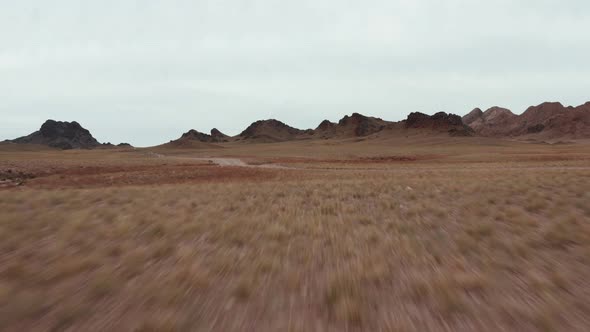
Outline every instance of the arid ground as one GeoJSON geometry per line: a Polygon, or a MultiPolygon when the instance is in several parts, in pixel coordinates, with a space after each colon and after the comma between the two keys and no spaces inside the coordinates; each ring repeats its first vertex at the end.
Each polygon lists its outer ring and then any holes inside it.
{"type": "Polygon", "coordinates": [[[106,149],[61,151],[7,146],[0,147],[0,331],[586,331],[590,330],[590,142],[551,145],[482,138],[423,138],[419,139],[298,141],[267,144],[229,143],[219,149],[106,149]]]}

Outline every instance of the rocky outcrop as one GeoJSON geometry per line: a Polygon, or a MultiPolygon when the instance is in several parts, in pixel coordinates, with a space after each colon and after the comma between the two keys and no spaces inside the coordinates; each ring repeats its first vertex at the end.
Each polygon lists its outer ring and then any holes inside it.
{"type": "Polygon", "coordinates": [[[330,130],[336,127],[338,125],[328,120],[324,120],[316,127],[315,131],[325,131],[330,130]]]}
{"type": "Polygon", "coordinates": [[[212,130],[212,135],[200,132],[194,129],[192,129],[180,135],[182,136],[176,140],[169,141],[173,145],[190,145],[191,142],[216,143],[227,141],[227,137],[220,132],[215,129],[212,130]]]}
{"type": "Polygon", "coordinates": [[[460,116],[443,112],[438,112],[431,116],[418,112],[414,112],[409,114],[407,118],[404,122],[404,127],[407,129],[425,129],[437,132],[446,132],[452,136],[471,136],[474,134],[472,129],[464,124],[460,116]]]}
{"type": "Polygon", "coordinates": [[[100,146],[100,144],[91,134],[88,130],[84,128],[76,121],[70,122],[47,120],[41,127],[39,130],[29,135],[12,140],[11,142],[22,144],[39,144],[61,149],[88,149],[100,146]]]}
{"type": "Polygon", "coordinates": [[[365,136],[376,133],[384,129],[388,123],[380,118],[368,117],[358,113],[354,113],[350,116],[345,116],[338,122],[338,126],[353,133],[355,137],[360,137],[365,136]]]}
{"type": "Polygon", "coordinates": [[[167,143],[157,146],[160,148],[185,149],[192,149],[215,148],[219,148],[219,146],[215,144],[221,141],[219,138],[200,132],[194,129],[192,129],[180,135],[182,136],[176,140],[172,140],[167,143]]]}
{"type": "Polygon", "coordinates": [[[309,131],[299,129],[291,127],[280,121],[274,119],[260,120],[253,123],[249,126],[239,135],[242,140],[252,140],[264,142],[276,142],[296,139],[304,135],[308,135],[309,131]]]}
{"type": "Polygon", "coordinates": [[[210,132],[210,135],[213,141],[218,142],[224,142],[228,140],[229,136],[227,135],[226,135],[217,129],[216,128],[212,128],[210,132]]]}
{"type": "Polygon", "coordinates": [[[314,136],[326,139],[332,138],[362,137],[371,135],[379,132],[391,125],[393,123],[378,118],[366,116],[358,113],[354,113],[350,116],[346,115],[336,123],[331,122],[327,120],[322,121],[314,131],[314,136]]]}
{"type": "Polygon", "coordinates": [[[198,131],[193,129],[192,129],[187,132],[182,134],[179,140],[194,140],[202,142],[211,142],[213,138],[209,135],[198,131]]]}
{"type": "Polygon", "coordinates": [[[477,113],[472,111],[467,115],[463,117],[463,122],[475,131],[478,135],[487,136],[506,135],[511,131],[514,124],[514,120],[517,116],[507,109],[495,106],[495,107],[490,108],[484,112],[477,113]]]}
{"type": "Polygon", "coordinates": [[[464,116],[462,118],[463,123],[468,125],[469,124],[474,122],[479,119],[483,116],[483,112],[480,108],[476,108],[471,111],[471,112],[464,116]]]}
{"type": "Polygon", "coordinates": [[[468,125],[478,134],[483,136],[500,137],[514,137],[525,136],[533,138],[549,139],[564,138],[590,138],[590,102],[576,107],[569,106],[565,107],[561,103],[553,102],[548,102],[535,106],[529,107],[525,112],[520,115],[516,115],[506,108],[493,107],[487,110],[478,116],[474,116],[473,111],[463,118],[464,122],[468,125]]]}

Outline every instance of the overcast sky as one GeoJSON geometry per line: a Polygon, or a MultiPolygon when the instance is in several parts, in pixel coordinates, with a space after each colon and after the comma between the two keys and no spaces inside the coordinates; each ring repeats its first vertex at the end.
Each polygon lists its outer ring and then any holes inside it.
{"type": "Polygon", "coordinates": [[[78,121],[101,142],[128,142],[140,146],[155,145],[176,138],[191,128],[206,132],[215,127],[228,134],[237,134],[256,119],[276,118],[298,128],[314,128],[325,118],[335,121],[347,114],[358,112],[391,120],[401,120],[411,111],[430,113],[445,111],[463,115],[475,107],[505,106],[520,114],[528,106],[546,101],[560,101],[571,106],[590,101],[590,0],[377,0],[373,1],[325,0],[272,1],[268,0],[104,0],[100,1],[80,0],[0,0],[0,140],[25,135],[39,128],[45,119],[78,121]]]}

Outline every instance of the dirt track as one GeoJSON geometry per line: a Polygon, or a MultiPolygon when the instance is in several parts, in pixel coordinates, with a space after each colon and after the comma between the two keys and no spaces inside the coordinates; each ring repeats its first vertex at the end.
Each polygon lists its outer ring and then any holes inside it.
{"type": "MultiPolygon", "coordinates": [[[[249,164],[238,158],[212,157],[196,157],[194,158],[185,158],[188,159],[204,161],[208,161],[219,166],[245,167],[264,168],[296,169],[294,167],[290,167],[273,164],[263,164],[257,165],[253,164],[249,164]]],[[[503,166],[502,169],[511,170],[588,170],[590,167],[574,166],[544,166],[540,167],[530,166],[503,166]]],[[[337,170],[341,169],[346,170],[375,170],[384,171],[382,169],[351,167],[342,168],[334,167],[327,168],[325,167],[316,168],[307,168],[310,169],[326,169],[337,170]]],[[[491,167],[487,166],[485,167],[477,167],[463,168],[463,170],[472,170],[491,169],[491,167]]],[[[429,167],[425,168],[421,168],[421,170],[443,170],[446,168],[436,167],[429,167]]],[[[396,171],[405,169],[408,170],[415,170],[414,166],[409,168],[397,168],[396,171]]],[[[456,170],[456,167],[448,167],[447,170],[456,170]]],[[[494,166],[494,170],[499,167],[494,166]]],[[[172,158],[180,158],[178,157],[169,157],[172,158]]],[[[350,161],[355,163],[355,160],[350,161]]]]}
{"type": "Polygon", "coordinates": [[[249,165],[243,161],[239,159],[235,158],[189,158],[191,159],[198,160],[207,161],[211,162],[220,166],[229,166],[248,167],[255,167],[259,165],[249,165]]]}
{"type": "Polygon", "coordinates": [[[148,155],[153,157],[160,158],[186,159],[190,160],[205,161],[213,163],[220,166],[235,166],[242,167],[255,166],[253,165],[249,165],[241,160],[237,158],[229,158],[207,157],[185,157],[169,156],[157,153],[150,152],[148,155]]]}

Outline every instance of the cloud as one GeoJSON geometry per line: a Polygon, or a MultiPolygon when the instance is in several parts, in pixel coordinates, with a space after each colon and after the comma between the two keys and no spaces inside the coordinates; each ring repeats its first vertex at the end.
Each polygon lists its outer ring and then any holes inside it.
{"type": "Polygon", "coordinates": [[[338,1],[333,0],[288,2],[267,0],[247,1],[119,1],[85,2],[66,0],[49,2],[0,0],[0,90],[3,94],[0,112],[4,124],[0,138],[11,138],[35,130],[45,118],[80,121],[102,140],[127,141],[139,145],[157,144],[176,137],[190,128],[206,131],[213,126],[235,135],[255,119],[274,117],[303,128],[314,127],[324,118],[336,120],[346,113],[357,111],[394,120],[403,118],[408,112],[418,110],[431,113],[441,110],[464,113],[476,106],[485,107],[499,104],[520,112],[529,105],[556,99],[567,104],[579,104],[588,100],[590,65],[590,4],[585,1],[466,1],[462,0],[338,1]]]}

